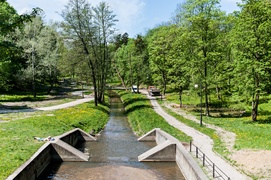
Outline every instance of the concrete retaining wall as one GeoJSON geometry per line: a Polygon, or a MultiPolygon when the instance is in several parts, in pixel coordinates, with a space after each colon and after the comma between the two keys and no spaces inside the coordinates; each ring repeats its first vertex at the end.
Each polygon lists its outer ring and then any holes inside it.
{"type": "Polygon", "coordinates": [[[54,141],[47,142],[27,161],[21,166],[12,174],[6,180],[34,180],[38,178],[41,174],[48,166],[51,162],[58,161],[88,161],[89,156],[78,150],[73,147],[80,141],[91,141],[96,140],[95,138],[81,130],[77,128],[66,133],[60,136],[55,137],[54,141]]]}
{"type": "Polygon", "coordinates": [[[158,128],[156,128],[149,132],[145,135],[138,139],[138,141],[151,141],[155,139],[157,146],[144,153],[139,156],[138,155],[138,160],[141,161],[175,161],[182,172],[185,178],[189,180],[193,179],[198,180],[203,180],[208,179],[207,177],[199,166],[193,158],[189,153],[184,147],[181,142],[172,136],[158,128]],[[171,155],[171,158],[169,158],[169,155],[171,155]]]}

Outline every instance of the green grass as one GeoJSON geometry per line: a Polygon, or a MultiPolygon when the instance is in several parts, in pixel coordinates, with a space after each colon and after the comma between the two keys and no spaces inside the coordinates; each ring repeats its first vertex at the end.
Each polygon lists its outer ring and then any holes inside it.
{"type": "Polygon", "coordinates": [[[191,138],[182,132],[168,124],[162,117],[157,114],[156,114],[151,105],[149,100],[143,95],[139,94],[134,94],[122,91],[121,93],[120,91],[121,99],[123,100],[125,108],[128,118],[128,120],[134,132],[139,136],[140,136],[146,133],[155,128],[160,128],[178,139],[182,142],[188,142],[192,139],[191,138]]]}
{"type": "Polygon", "coordinates": [[[34,136],[42,137],[62,135],[65,132],[78,127],[88,132],[92,130],[96,132],[100,131],[105,125],[108,119],[109,114],[108,113],[109,111],[107,106],[101,106],[95,107],[92,102],[90,103],[86,103],[73,107],[65,109],[55,111],[47,112],[51,116],[47,116],[45,113],[35,117],[27,118],[20,120],[12,121],[4,123],[0,123],[0,162],[1,160],[0,169],[0,179],[4,179],[28,159],[44,144],[33,139],[34,136]]]}
{"type": "Polygon", "coordinates": [[[23,94],[22,95],[18,94],[14,95],[6,94],[1,94],[0,97],[0,102],[11,102],[26,101],[41,101],[46,99],[46,96],[44,95],[37,95],[36,99],[35,97],[34,99],[33,95],[23,94]]]}
{"type": "MultiPolygon", "coordinates": [[[[249,105],[248,105],[243,102],[229,102],[228,104],[229,116],[223,117],[203,117],[203,122],[215,125],[236,134],[236,141],[234,146],[236,150],[243,149],[252,149],[271,150],[270,131],[271,133],[271,95],[267,96],[261,96],[261,102],[259,106],[259,112],[258,117],[256,122],[252,122],[250,115],[250,109],[249,105]],[[244,116],[240,117],[231,116],[229,111],[233,109],[240,109],[244,110],[245,109],[247,113],[244,116]]],[[[184,94],[183,98],[184,100],[183,104],[191,104],[195,107],[198,102],[198,100],[193,103],[193,99],[195,99],[195,97],[200,98],[194,95],[196,97],[187,96],[184,94]]],[[[178,96],[176,93],[172,93],[166,96],[166,101],[175,103],[179,103],[178,100],[178,96]]],[[[189,109],[184,109],[189,111],[189,113],[199,116],[199,111],[196,112],[194,108],[189,109]]],[[[217,144],[214,145],[217,146],[217,144]]]]}
{"type": "Polygon", "coordinates": [[[215,125],[221,127],[226,130],[233,132],[236,134],[236,139],[235,144],[234,146],[236,150],[245,149],[271,150],[271,143],[270,139],[271,125],[270,123],[264,123],[264,121],[258,121],[253,123],[251,120],[251,117],[235,118],[222,118],[204,117],[203,120],[204,122],[215,125]]]}
{"type": "Polygon", "coordinates": [[[180,115],[170,110],[163,106],[163,102],[159,101],[158,101],[162,106],[167,113],[176,118],[176,119],[190,127],[192,127],[197,130],[209,136],[214,141],[214,145],[213,149],[217,152],[222,155],[224,155],[224,157],[228,159],[227,156],[230,152],[226,149],[225,145],[218,136],[215,130],[208,128],[205,126],[200,126],[199,123],[186,119],[180,115]]]}

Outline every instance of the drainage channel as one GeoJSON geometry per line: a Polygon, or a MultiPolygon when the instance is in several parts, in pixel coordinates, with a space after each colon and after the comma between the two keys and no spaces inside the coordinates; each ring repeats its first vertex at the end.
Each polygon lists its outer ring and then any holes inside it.
{"type": "Polygon", "coordinates": [[[123,106],[119,96],[111,91],[110,98],[111,107],[110,118],[105,128],[95,142],[86,142],[78,146],[79,149],[86,149],[89,154],[90,158],[88,162],[63,162],[60,164],[55,164],[52,166],[51,173],[39,179],[67,180],[72,179],[82,180],[89,179],[87,180],[96,179],[134,179],[138,180],[161,179],[166,179],[170,180],[175,179],[182,180],[184,178],[180,170],[175,162],[138,162],[138,156],[155,146],[157,144],[150,142],[138,142],[136,137],[132,131],[127,120],[126,116],[123,112],[123,106]]]}

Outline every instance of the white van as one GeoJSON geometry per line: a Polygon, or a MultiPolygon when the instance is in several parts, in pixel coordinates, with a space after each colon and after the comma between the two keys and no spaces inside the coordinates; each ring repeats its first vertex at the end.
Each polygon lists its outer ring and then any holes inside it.
{"type": "Polygon", "coordinates": [[[137,86],[135,85],[133,85],[131,89],[131,92],[136,93],[137,93],[137,86]]]}

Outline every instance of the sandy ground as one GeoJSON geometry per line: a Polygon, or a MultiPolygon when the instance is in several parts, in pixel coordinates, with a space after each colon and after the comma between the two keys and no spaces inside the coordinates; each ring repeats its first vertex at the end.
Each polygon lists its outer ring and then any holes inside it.
{"type": "MultiPolygon", "coordinates": [[[[238,150],[238,151],[233,148],[235,143],[236,135],[233,133],[216,126],[204,123],[207,127],[214,129],[224,142],[225,142],[226,146],[231,153],[230,159],[236,163],[238,169],[242,171],[246,174],[254,178],[262,180],[270,180],[271,178],[271,151],[265,150],[251,150],[247,149],[243,150],[238,150]]],[[[198,118],[197,120],[193,115],[188,114],[177,106],[176,104],[166,104],[165,106],[170,109],[186,118],[194,121],[199,122],[198,118]]]]}

